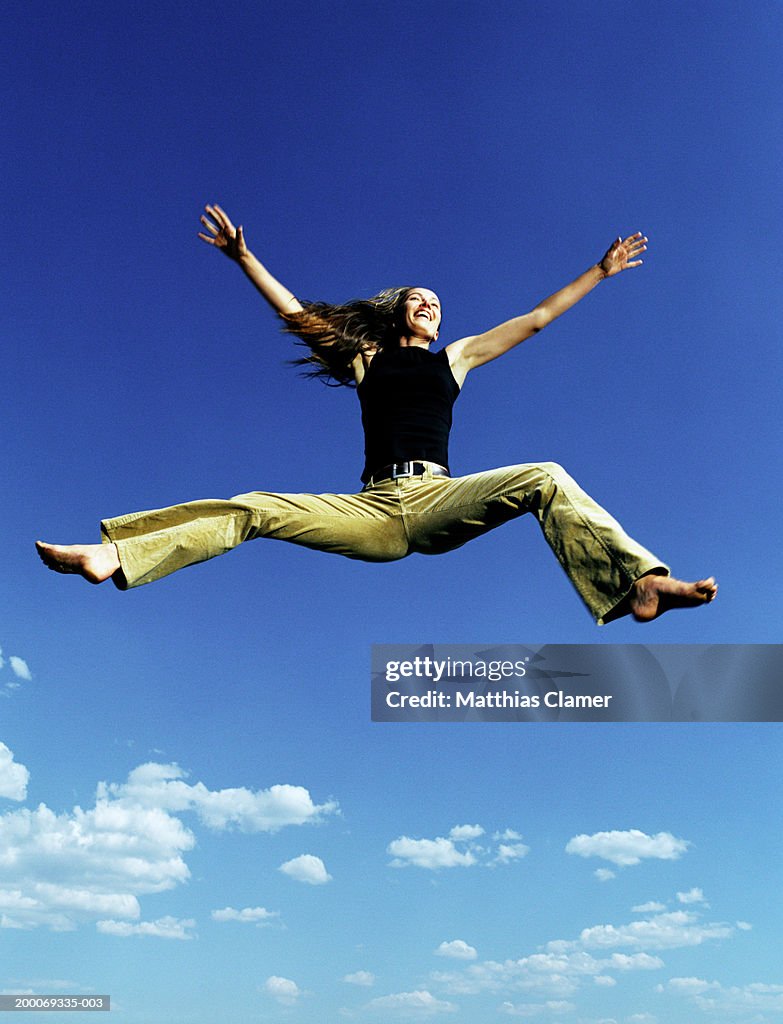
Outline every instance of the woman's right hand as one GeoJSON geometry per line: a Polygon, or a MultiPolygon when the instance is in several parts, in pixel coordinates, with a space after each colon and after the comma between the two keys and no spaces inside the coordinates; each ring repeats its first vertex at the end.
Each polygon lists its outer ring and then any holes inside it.
{"type": "Polygon", "coordinates": [[[220,206],[214,204],[205,206],[205,214],[199,218],[206,232],[199,232],[199,237],[207,244],[220,250],[233,261],[237,263],[253,285],[278,314],[284,318],[294,313],[301,312],[303,307],[296,297],[269,272],[246,246],[241,225],[235,228],[229,217],[220,206]]]}
{"type": "Polygon", "coordinates": [[[208,233],[199,232],[199,236],[204,242],[221,250],[227,257],[238,262],[248,255],[248,250],[244,240],[242,225],[235,228],[229,217],[217,204],[205,206],[207,216],[203,215],[199,219],[208,233]]]}

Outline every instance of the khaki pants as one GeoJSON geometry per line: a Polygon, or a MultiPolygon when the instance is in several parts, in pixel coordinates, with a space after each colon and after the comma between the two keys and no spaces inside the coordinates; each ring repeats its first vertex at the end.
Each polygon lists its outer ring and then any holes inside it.
{"type": "Polygon", "coordinates": [[[122,570],[113,578],[121,590],[151,582],[186,566],[212,558],[256,537],[276,539],[365,561],[394,561],[414,552],[432,555],[447,552],[528,511],[537,517],[546,540],[599,625],[623,611],[619,607],[637,578],[649,572],[668,573],[667,567],[624,533],[619,524],[591,499],[559,465],[548,463],[512,466],[453,479],[430,475],[385,481],[356,494],[284,494],[252,492],[224,500],[200,500],[158,510],[135,513],[101,522],[103,541],[116,543],[122,570]]]}

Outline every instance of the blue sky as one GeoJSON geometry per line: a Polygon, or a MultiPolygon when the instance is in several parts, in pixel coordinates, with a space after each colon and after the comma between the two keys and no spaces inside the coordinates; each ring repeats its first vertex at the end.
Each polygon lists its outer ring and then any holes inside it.
{"type": "Polygon", "coordinates": [[[740,725],[379,725],[368,720],[371,643],[778,643],[778,446],[779,168],[780,4],[603,5],[510,3],[276,4],[57,5],[9,3],[5,16],[3,179],[6,183],[3,446],[5,583],[0,643],[0,990],[111,992],[117,1017],[132,1024],[233,1018],[292,1022],[528,1019],[576,1024],[780,1021],[783,979],[778,960],[780,727],[740,725]],[[435,287],[444,303],[443,343],[524,311],[598,258],[615,235],[643,229],[651,243],[643,268],[606,283],[538,338],[471,377],[457,405],[451,462],[458,473],[523,461],[557,460],[680,576],[717,575],[721,596],[710,609],[596,629],[530,522],[517,522],[447,556],[372,567],[262,542],[130,594],[56,577],[39,568],[32,540],[90,541],[102,516],[248,490],[353,490],[363,462],[356,395],[298,379],[286,361],[294,352],[236,268],[197,241],[198,213],[215,200],[243,224],[250,247],[299,295],[337,301],[403,282],[435,287]]]}

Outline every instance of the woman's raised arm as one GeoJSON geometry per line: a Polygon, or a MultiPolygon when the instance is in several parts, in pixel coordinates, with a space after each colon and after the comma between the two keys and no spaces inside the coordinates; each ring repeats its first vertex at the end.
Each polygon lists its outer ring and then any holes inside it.
{"type": "Polygon", "coordinates": [[[293,293],[278,281],[254,255],[245,244],[242,225],[235,227],[230,219],[220,206],[214,204],[205,206],[205,215],[201,215],[200,220],[206,232],[199,232],[199,237],[206,243],[220,250],[229,258],[240,266],[248,278],[274,310],[282,316],[301,311],[303,307],[293,293]]]}
{"type": "Polygon", "coordinates": [[[638,258],[646,249],[647,238],[638,232],[624,239],[619,238],[613,243],[599,262],[591,267],[569,284],[542,301],[530,312],[501,324],[484,333],[464,338],[447,346],[448,358],[455,376],[460,384],[469,370],[497,358],[537,333],[583,298],[604,278],[613,276],[624,270],[639,266],[643,261],[638,258]]]}

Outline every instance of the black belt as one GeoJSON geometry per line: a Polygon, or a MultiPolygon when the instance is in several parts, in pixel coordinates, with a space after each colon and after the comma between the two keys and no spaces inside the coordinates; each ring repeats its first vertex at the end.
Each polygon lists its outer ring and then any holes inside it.
{"type": "Polygon", "coordinates": [[[406,461],[386,466],[372,474],[366,485],[370,486],[389,479],[396,479],[420,476],[429,471],[434,476],[450,477],[450,473],[446,468],[432,462],[412,461],[406,461]]]}

